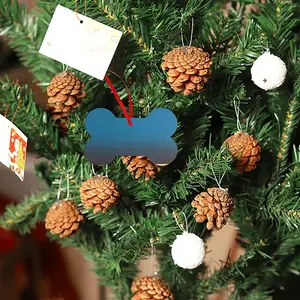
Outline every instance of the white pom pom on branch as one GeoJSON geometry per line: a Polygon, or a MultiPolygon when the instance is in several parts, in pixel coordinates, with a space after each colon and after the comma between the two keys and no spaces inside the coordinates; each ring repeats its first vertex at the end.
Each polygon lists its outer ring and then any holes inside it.
{"type": "Polygon", "coordinates": [[[172,247],[171,253],[175,264],[182,268],[187,269],[193,269],[197,267],[202,264],[205,256],[205,245],[203,240],[195,234],[184,231],[180,236],[179,234],[171,247],[172,247]]]}
{"type": "Polygon", "coordinates": [[[272,54],[268,51],[257,58],[252,67],[251,70],[252,81],[259,87],[265,90],[269,90],[274,89],[282,85],[285,79],[287,73],[287,69],[285,63],[278,57],[272,54]]]}

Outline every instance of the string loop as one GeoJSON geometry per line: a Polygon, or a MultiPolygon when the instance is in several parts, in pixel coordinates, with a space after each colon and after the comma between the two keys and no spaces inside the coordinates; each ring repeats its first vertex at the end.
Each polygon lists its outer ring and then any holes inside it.
{"type": "Polygon", "coordinates": [[[97,175],[94,168],[94,164],[93,163],[91,164],[92,168],[92,175],[95,176],[97,175]]]}
{"type": "Polygon", "coordinates": [[[185,223],[185,229],[183,225],[179,223],[178,217],[178,213],[177,212],[173,212],[173,215],[175,219],[177,226],[184,232],[188,232],[188,223],[186,215],[182,210],[181,212],[184,217],[185,223]]]}
{"type": "Polygon", "coordinates": [[[57,200],[60,200],[61,191],[62,181],[62,175],[60,178],[58,191],[57,196],[57,200]]]}
{"type": "Polygon", "coordinates": [[[217,178],[214,170],[213,167],[212,163],[210,163],[210,167],[212,171],[214,178],[215,181],[218,186],[218,188],[224,191],[225,189],[221,187],[221,184],[224,177],[226,173],[226,171],[224,171],[221,177],[220,179],[219,177],[219,181],[217,178]]]}
{"type": "Polygon", "coordinates": [[[153,246],[154,241],[152,237],[150,240],[151,248],[151,276],[153,276],[154,272],[154,244],[153,246]]]}
{"type": "MultiPolygon", "coordinates": [[[[83,20],[80,19],[78,15],[79,5],[79,0],[76,0],[76,18],[81,22],[79,23],[83,23],[83,20]]],[[[86,17],[87,9],[87,0],[84,0],[85,11],[84,12],[84,13],[86,17]]]]}
{"type": "MultiPolygon", "coordinates": [[[[194,18],[192,17],[191,33],[190,38],[189,47],[191,46],[193,38],[194,30],[194,18]]],[[[183,32],[183,16],[181,19],[181,36],[182,46],[185,47],[183,32]]]]}
{"type": "Polygon", "coordinates": [[[242,131],[242,129],[240,121],[240,112],[241,114],[240,105],[240,101],[237,102],[235,98],[234,100],[234,108],[237,120],[237,127],[238,131],[242,131]]]}
{"type": "Polygon", "coordinates": [[[67,174],[67,200],[69,200],[70,196],[70,176],[71,175],[67,174]]]}
{"type": "Polygon", "coordinates": [[[126,90],[128,94],[129,106],[129,114],[127,111],[120,97],[115,88],[110,80],[107,75],[105,75],[105,79],[111,90],[114,96],[121,108],[126,119],[127,119],[129,126],[132,126],[132,121],[130,120],[133,116],[133,104],[131,94],[129,89],[125,82],[119,75],[114,72],[110,70],[107,71],[115,75],[124,83],[126,90]]]}
{"type": "Polygon", "coordinates": [[[9,104],[7,104],[7,107],[5,111],[4,117],[7,118],[7,116],[9,109],[9,104]]]}

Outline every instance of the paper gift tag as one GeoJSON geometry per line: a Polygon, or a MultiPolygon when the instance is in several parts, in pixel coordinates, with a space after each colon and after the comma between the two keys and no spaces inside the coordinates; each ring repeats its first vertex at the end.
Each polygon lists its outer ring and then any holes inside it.
{"type": "Polygon", "coordinates": [[[76,16],[76,12],[59,5],[58,4],[55,11],[40,49],[40,53],[71,67],[85,73],[98,79],[103,80],[115,52],[121,38],[122,32],[112,28],[80,14],[76,16]]]}
{"type": "Polygon", "coordinates": [[[0,115],[0,162],[4,164],[8,168],[10,168],[23,182],[24,178],[25,167],[27,144],[27,138],[14,124],[4,117],[5,116],[0,115]]]}

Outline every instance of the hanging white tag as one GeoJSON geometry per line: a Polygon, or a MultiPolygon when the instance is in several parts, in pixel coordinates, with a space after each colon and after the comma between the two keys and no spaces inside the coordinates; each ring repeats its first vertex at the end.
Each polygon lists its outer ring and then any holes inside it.
{"type": "Polygon", "coordinates": [[[113,57],[122,35],[122,32],[82,15],[75,12],[60,5],[59,4],[56,8],[40,49],[39,53],[49,57],[73,68],[85,73],[98,79],[103,80],[113,57]]]}
{"type": "Polygon", "coordinates": [[[0,162],[4,164],[8,168],[10,168],[23,182],[24,178],[25,167],[27,148],[27,138],[12,122],[7,119],[2,115],[0,115],[0,162]]]}

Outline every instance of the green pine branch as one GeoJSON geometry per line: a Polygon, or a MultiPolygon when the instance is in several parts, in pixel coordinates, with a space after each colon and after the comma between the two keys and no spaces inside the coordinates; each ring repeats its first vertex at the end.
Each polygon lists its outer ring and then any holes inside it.
{"type": "Polygon", "coordinates": [[[294,97],[290,100],[288,110],[287,112],[283,129],[281,136],[280,146],[279,151],[277,155],[277,164],[278,172],[280,172],[286,168],[288,164],[288,157],[290,149],[294,131],[297,128],[300,117],[300,79],[298,78],[294,86],[294,97]]]}
{"type": "MultiPolygon", "coordinates": [[[[119,188],[122,198],[117,206],[117,210],[127,209],[131,206],[133,207],[137,204],[136,208],[146,206],[153,206],[158,205],[166,193],[166,187],[160,181],[152,180],[148,182],[136,180],[122,163],[120,158],[116,158],[112,163],[107,166],[102,167],[94,166],[95,171],[97,175],[107,176],[111,179],[114,180],[119,188]]],[[[94,176],[92,164],[83,156],[77,153],[69,153],[67,154],[63,154],[56,158],[52,163],[51,169],[52,169],[50,177],[52,181],[52,186],[56,186],[52,193],[57,194],[60,185],[61,196],[64,197],[68,194],[77,204],[81,205],[79,189],[82,182],[93,176],[94,176]]]]}
{"type": "Polygon", "coordinates": [[[300,164],[300,146],[298,146],[298,150],[295,145],[293,148],[293,163],[290,167],[290,169],[289,173],[285,175],[285,178],[281,185],[282,187],[281,192],[284,193],[288,192],[289,190],[292,186],[292,182],[297,182],[297,174],[299,170],[300,164]]]}
{"type": "Polygon", "coordinates": [[[204,299],[207,295],[216,293],[222,288],[228,289],[231,282],[235,283],[237,279],[245,280],[246,276],[243,274],[244,272],[248,273],[249,265],[249,261],[254,260],[258,254],[255,252],[263,246],[257,244],[252,246],[253,248],[247,249],[247,253],[242,256],[230,266],[226,265],[222,268],[214,273],[214,274],[207,278],[203,278],[198,281],[197,288],[197,294],[196,299],[204,299]]]}
{"type": "Polygon", "coordinates": [[[97,5],[99,10],[103,12],[105,16],[109,19],[111,24],[117,24],[117,28],[123,31],[123,32],[131,34],[134,38],[139,47],[143,47],[145,52],[148,54],[152,52],[152,47],[149,39],[150,33],[149,35],[146,27],[141,27],[137,16],[132,15],[131,7],[129,5],[130,3],[123,1],[116,1],[113,3],[109,1],[101,1],[93,0],[96,5],[97,5]]]}
{"type": "MultiPolygon", "coordinates": [[[[66,68],[62,64],[54,60],[43,55],[39,54],[39,49],[42,43],[56,5],[62,1],[39,1],[39,9],[34,10],[30,13],[27,12],[27,7],[18,3],[17,1],[3,0],[0,4],[0,35],[3,35],[7,40],[11,48],[15,50],[19,56],[21,63],[29,69],[39,86],[44,89],[48,86],[53,76],[62,71],[66,68]]],[[[75,72],[86,85],[89,99],[93,99],[99,89],[103,84],[98,80],[92,78],[86,74],[76,71],[75,72]]],[[[66,6],[70,5],[70,0],[66,6]]]]}
{"type": "Polygon", "coordinates": [[[216,76],[220,76],[220,72],[228,75],[235,76],[240,74],[251,66],[255,60],[263,51],[267,46],[265,39],[261,32],[261,30],[257,24],[253,21],[249,21],[245,28],[244,34],[240,37],[237,33],[228,51],[224,52],[217,53],[214,58],[212,68],[213,66],[213,75],[215,71],[216,76]]]}
{"type": "MultiPolygon", "coordinates": [[[[93,226],[91,222],[85,222],[81,227],[80,231],[73,236],[67,238],[61,239],[54,235],[50,237],[64,246],[72,246],[81,250],[84,256],[95,264],[94,269],[102,284],[112,288],[118,299],[128,299],[130,295],[130,285],[137,272],[137,264],[139,260],[144,258],[151,253],[151,241],[154,241],[154,246],[160,248],[160,245],[169,244],[175,239],[175,233],[180,233],[180,229],[177,226],[173,215],[169,214],[163,217],[158,213],[154,213],[148,209],[146,215],[141,212],[136,212],[128,213],[124,211],[117,214],[109,215],[107,219],[112,218],[114,219],[108,223],[102,222],[101,228],[93,226]]],[[[191,215],[189,215],[189,222],[191,222],[191,215]]]]}
{"type": "Polygon", "coordinates": [[[173,185],[170,191],[170,201],[174,201],[178,199],[187,199],[187,196],[196,191],[199,191],[199,187],[203,189],[208,185],[208,181],[213,181],[216,186],[216,180],[218,180],[227,173],[231,173],[233,160],[231,155],[228,150],[224,149],[220,150],[215,149],[212,145],[209,149],[205,148],[203,149],[199,148],[195,149],[194,154],[188,158],[186,168],[180,175],[180,179],[173,185]]]}
{"type": "Polygon", "coordinates": [[[94,264],[93,271],[97,274],[98,278],[102,285],[109,287],[115,295],[117,299],[129,299],[131,295],[130,286],[133,279],[137,272],[137,264],[132,261],[133,258],[137,259],[140,255],[144,256],[147,252],[139,253],[139,249],[136,249],[135,245],[131,245],[131,249],[127,249],[126,255],[124,255],[124,251],[113,243],[103,234],[96,231],[93,234],[90,227],[86,233],[83,225],[80,231],[73,236],[62,239],[52,235],[50,238],[60,243],[63,247],[67,246],[71,246],[81,251],[85,258],[94,264]]]}
{"type": "Polygon", "coordinates": [[[254,295],[263,294],[266,298],[273,286],[275,289],[280,282],[281,275],[286,275],[291,273],[291,266],[295,260],[299,257],[299,250],[296,245],[299,243],[299,237],[295,232],[287,237],[281,239],[277,234],[277,238],[270,238],[266,237],[266,240],[260,240],[257,236],[257,242],[249,244],[247,252],[236,261],[232,263],[230,261],[226,262],[224,267],[217,271],[212,276],[201,278],[198,284],[198,288],[197,299],[203,299],[207,294],[215,293],[221,288],[229,289],[229,283],[233,283],[235,288],[230,299],[251,299],[254,295]],[[261,272],[251,272],[257,268],[258,263],[261,268],[261,272]],[[270,291],[265,288],[270,286],[270,291]]]}
{"type": "Polygon", "coordinates": [[[17,1],[3,0],[0,4],[0,33],[6,37],[12,49],[16,50],[20,55],[20,59],[23,65],[28,67],[36,79],[43,82],[49,82],[52,76],[60,71],[60,64],[54,60],[38,54],[39,48],[47,28],[45,22],[40,22],[39,18],[32,14],[27,13],[27,7],[18,3],[17,1]],[[41,66],[47,66],[47,68],[41,68],[41,66]]]}
{"type": "Polygon", "coordinates": [[[0,80],[0,111],[4,112],[7,111],[7,118],[13,122],[28,138],[30,143],[32,142],[37,153],[42,155],[47,158],[52,158],[56,156],[59,150],[59,140],[58,129],[54,125],[47,113],[43,111],[42,107],[36,104],[34,100],[34,95],[27,85],[22,86],[18,83],[12,83],[7,80],[0,80]]]}
{"type": "Polygon", "coordinates": [[[268,217],[273,219],[281,226],[290,230],[297,230],[300,225],[300,181],[300,151],[294,147],[294,161],[289,170],[283,172],[281,177],[284,178],[284,182],[269,187],[265,192],[265,194],[268,198],[267,204],[264,208],[265,213],[268,217]]]}
{"type": "Polygon", "coordinates": [[[299,17],[297,15],[297,11],[298,13],[300,8],[299,4],[277,0],[268,3],[268,5],[260,5],[260,9],[259,14],[255,14],[253,17],[259,26],[263,35],[268,41],[268,47],[274,50],[278,56],[282,57],[288,54],[290,45],[287,41],[291,41],[297,34],[295,30],[300,23],[299,17]]]}
{"type": "Polygon", "coordinates": [[[51,193],[41,193],[27,197],[21,202],[17,204],[13,204],[6,206],[5,211],[3,215],[0,219],[0,225],[8,230],[16,230],[21,234],[25,234],[30,232],[33,227],[34,229],[37,223],[44,220],[47,211],[53,200],[51,193]]]}

